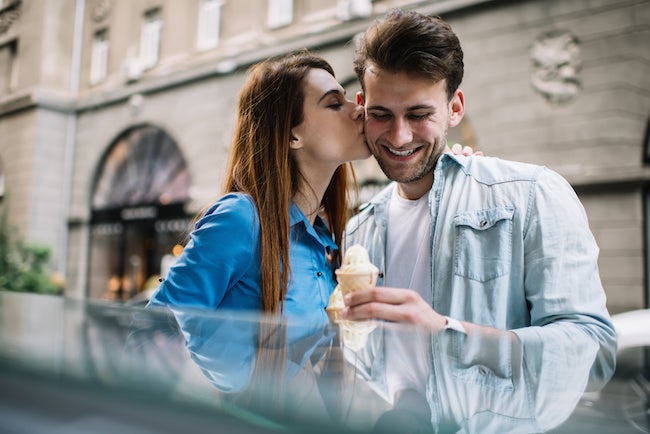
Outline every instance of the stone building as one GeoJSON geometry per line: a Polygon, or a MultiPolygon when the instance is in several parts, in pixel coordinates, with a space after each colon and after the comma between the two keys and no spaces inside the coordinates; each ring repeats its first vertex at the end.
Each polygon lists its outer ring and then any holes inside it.
{"type": "MultiPolygon", "coordinates": [[[[0,204],[28,240],[48,243],[54,250],[54,268],[66,276],[66,295],[79,298],[132,297],[156,282],[183,241],[190,219],[218,194],[232,132],[237,95],[247,67],[263,58],[307,47],[327,57],[350,94],[359,90],[351,66],[355,36],[391,7],[403,7],[446,18],[459,35],[465,52],[466,74],[462,85],[467,99],[467,118],[450,136],[494,156],[547,165],[567,178],[581,197],[600,248],[600,270],[612,312],[647,306],[650,296],[648,276],[649,167],[648,123],[650,106],[650,0],[521,0],[453,0],[439,1],[375,0],[30,0],[0,0],[0,204]]],[[[385,180],[371,159],[356,166],[367,193],[385,180]]]]}

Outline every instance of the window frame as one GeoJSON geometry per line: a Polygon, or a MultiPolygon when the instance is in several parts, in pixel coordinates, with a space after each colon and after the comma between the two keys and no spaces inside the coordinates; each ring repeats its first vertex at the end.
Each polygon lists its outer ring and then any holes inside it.
{"type": "Polygon", "coordinates": [[[220,42],[221,30],[222,8],[224,4],[224,0],[200,0],[198,11],[197,36],[196,46],[199,51],[205,51],[217,47],[220,42]]]}
{"type": "Polygon", "coordinates": [[[274,29],[286,26],[292,23],[294,18],[294,0],[268,0],[267,17],[267,26],[272,29],[274,29]]]}
{"type": "Polygon", "coordinates": [[[149,69],[155,67],[158,63],[160,59],[160,52],[163,24],[161,8],[153,8],[145,12],[143,16],[140,39],[140,57],[139,55],[140,65],[143,70],[149,69]]]}
{"type": "Polygon", "coordinates": [[[89,79],[92,86],[105,80],[108,75],[108,69],[110,42],[109,43],[108,29],[103,28],[95,31],[93,37],[91,52],[91,59],[89,79]]]}

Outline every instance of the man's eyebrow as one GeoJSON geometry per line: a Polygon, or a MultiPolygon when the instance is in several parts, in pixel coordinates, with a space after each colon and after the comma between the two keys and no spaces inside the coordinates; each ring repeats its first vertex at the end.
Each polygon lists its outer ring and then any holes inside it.
{"type": "Polygon", "coordinates": [[[422,110],[430,110],[437,111],[437,109],[435,106],[427,104],[422,104],[418,105],[415,105],[407,108],[407,111],[422,110]]]}
{"type": "MultiPolygon", "coordinates": [[[[431,105],[425,104],[421,104],[417,105],[411,106],[406,109],[407,112],[419,110],[428,110],[437,111],[436,107],[431,105]]],[[[367,110],[374,110],[391,112],[391,110],[383,106],[379,105],[375,105],[367,107],[367,110]]]]}
{"type": "Polygon", "coordinates": [[[378,105],[375,105],[367,107],[367,110],[373,110],[386,111],[390,111],[390,110],[383,106],[378,105]]]}
{"type": "Polygon", "coordinates": [[[339,89],[332,89],[327,91],[319,98],[318,103],[319,103],[328,96],[332,94],[345,95],[345,91],[344,90],[342,91],[339,89]]]}

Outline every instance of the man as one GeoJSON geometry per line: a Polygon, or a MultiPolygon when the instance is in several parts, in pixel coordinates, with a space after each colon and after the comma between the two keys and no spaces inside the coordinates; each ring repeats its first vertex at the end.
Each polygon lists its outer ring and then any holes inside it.
{"type": "Polygon", "coordinates": [[[547,168],[485,157],[476,158],[450,155],[447,151],[446,130],[459,124],[465,112],[465,98],[459,86],[463,75],[463,54],[458,38],[445,21],[412,12],[392,11],[366,31],[355,56],[355,69],[362,87],[358,102],[365,105],[367,143],[383,171],[394,182],[370,201],[348,224],[347,245],[360,244],[368,248],[371,260],[384,273],[376,288],[353,293],[346,298],[348,320],[376,319],[414,324],[433,333],[431,341],[421,346],[385,333],[383,344],[369,345],[366,375],[394,395],[415,388],[428,398],[434,423],[470,430],[485,429],[498,418],[518,423],[523,431],[547,430],[567,417],[587,385],[600,388],[612,375],[615,363],[616,336],[607,311],[597,265],[598,248],[589,229],[585,212],[568,182],[547,168]],[[423,385],[394,369],[406,363],[427,374],[423,385]],[[427,353],[431,361],[428,366],[405,360],[416,351],[427,353]],[[465,386],[466,395],[452,391],[458,385],[465,386]]]}

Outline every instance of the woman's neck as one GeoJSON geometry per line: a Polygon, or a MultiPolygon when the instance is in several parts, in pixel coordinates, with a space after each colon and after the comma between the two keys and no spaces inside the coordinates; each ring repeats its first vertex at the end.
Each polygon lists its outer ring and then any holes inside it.
{"type": "Polygon", "coordinates": [[[328,171],[322,170],[311,170],[304,174],[297,192],[292,199],[307,218],[312,226],[320,209],[323,197],[329,185],[335,170],[328,171]]]}
{"type": "Polygon", "coordinates": [[[311,194],[307,193],[305,194],[299,193],[294,196],[293,201],[307,218],[312,226],[314,222],[319,210],[320,206],[320,202],[315,202],[317,201],[311,199],[311,194]]]}

